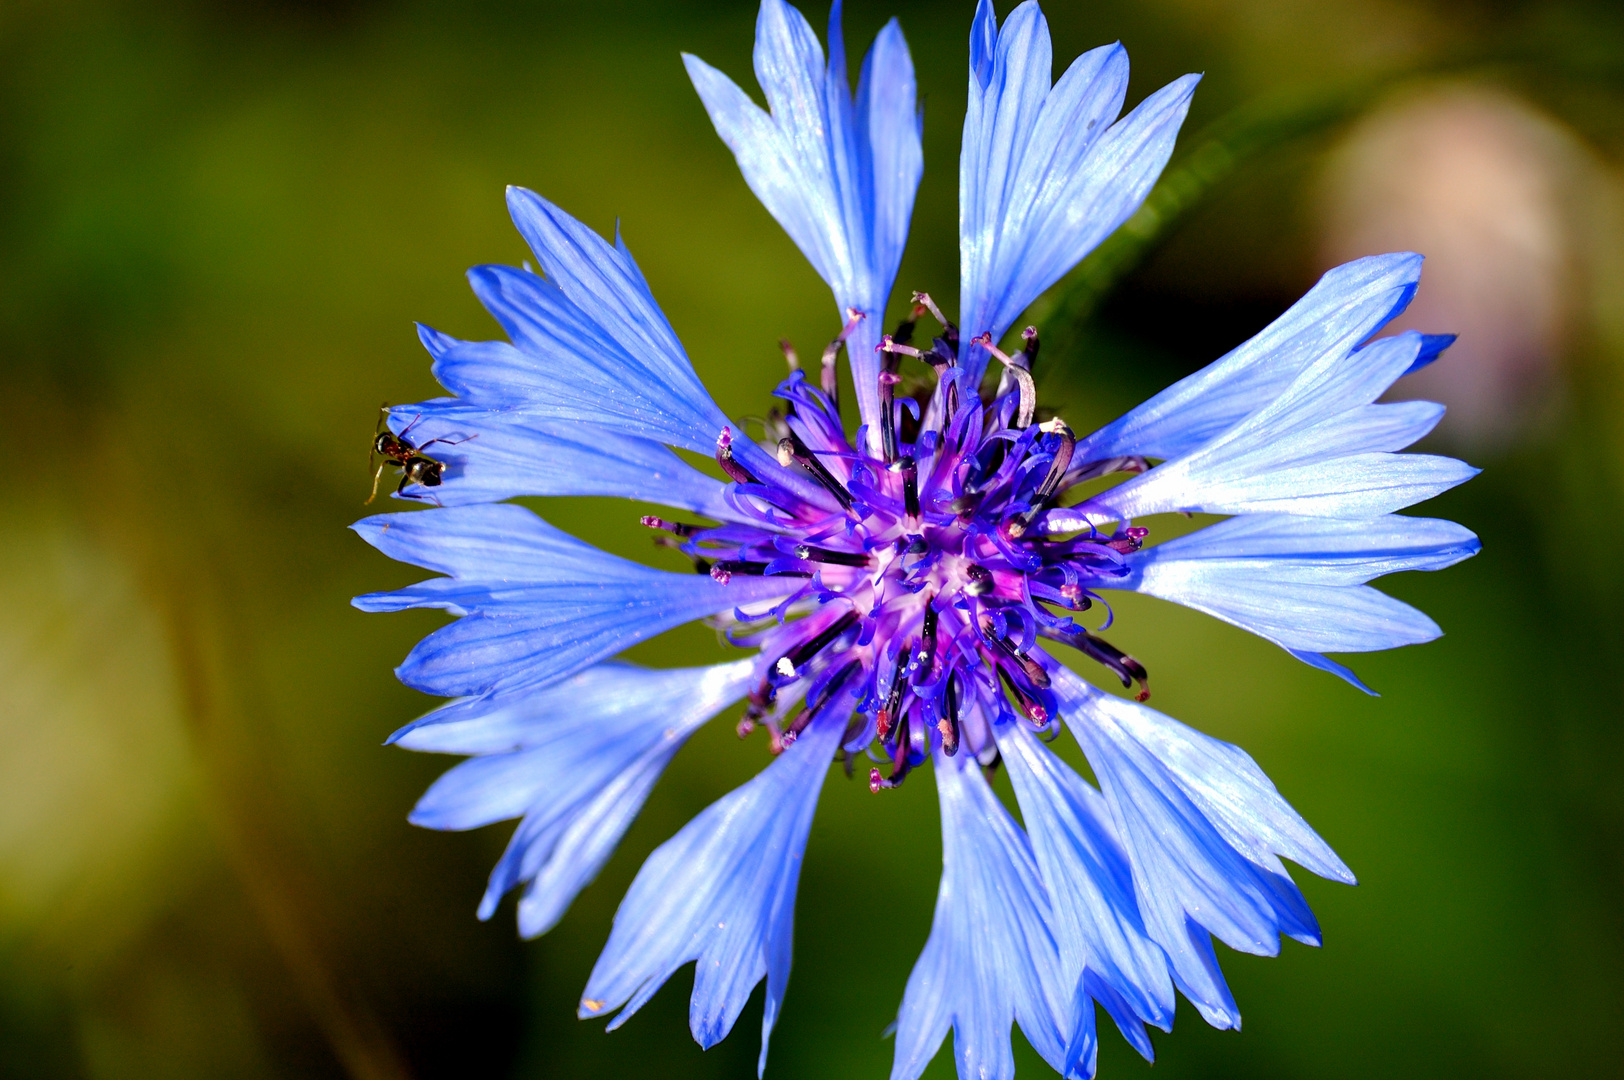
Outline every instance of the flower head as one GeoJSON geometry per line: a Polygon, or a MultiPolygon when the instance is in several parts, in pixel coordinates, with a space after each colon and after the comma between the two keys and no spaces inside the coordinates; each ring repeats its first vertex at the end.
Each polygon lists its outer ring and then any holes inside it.
{"type": "Polygon", "coordinates": [[[509,341],[463,342],[423,329],[437,379],[456,396],[393,410],[390,430],[441,465],[425,512],[368,518],[355,527],[381,551],[445,575],[356,603],[369,611],[436,605],[461,617],[419,643],[397,671],[409,686],[454,699],[395,735],[408,748],[472,755],[423,796],[412,821],[451,830],[523,818],[479,908],[483,918],[521,884],[520,931],[544,933],[603,865],[667,762],[696,727],[742,700],[741,737],[763,729],[772,763],[657,849],[636,877],[581,1001],[580,1015],[628,1018],[683,964],[697,960],[690,1027],[705,1047],[727,1035],[757,981],[768,981],[761,1063],[787,981],[799,858],[831,759],[869,752],[875,793],[931,761],[942,810],[944,873],[932,930],[898,1013],[895,1078],[917,1077],[951,1028],[961,1076],[1009,1076],[1011,1022],[1061,1074],[1093,1075],[1096,1002],[1148,1058],[1147,1025],[1170,1028],[1176,986],[1214,1026],[1240,1023],[1210,942],[1273,955],[1282,935],[1317,945],[1320,930],[1281,860],[1350,884],[1353,876],[1245,754],[1146,708],[1148,671],[1104,637],[1113,589],[1160,595],[1243,627],[1362,687],[1328,652],[1362,652],[1432,639],[1432,621],[1365,584],[1394,570],[1442,568],[1475,552],[1476,538],[1452,523],[1393,514],[1473,475],[1454,459],[1397,453],[1431,429],[1441,411],[1428,403],[1377,404],[1394,380],[1437,357],[1448,337],[1374,336],[1414,294],[1421,258],[1385,255],[1340,266],[1255,339],[1086,437],[1040,408],[1031,372],[1040,337],[1028,327],[1013,354],[998,345],[1022,310],[1137,208],[1167,160],[1196,79],[1176,80],[1120,119],[1128,62],[1119,45],[1086,53],[1051,87],[1047,26],[1031,0],[999,27],[986,0],[974,18],[961,179],[961,324],[918,292],[891,334],[881,330],[922,165],[911,62],[895,22],[880,32],[851,94],[835,4],[827,63],[811,27],[783,0],[763,0],[755,67],[771,111],[698,59],[687,57],[690,76],[749,183],[831,287],[843,323],[813,381],[793,363],[762,442],[747,437],[709,398],[620,237],[611,245],[538,195],[512,188],[509,209],[544,272],[480,266],[469,278],[509,341]],[[571,493],[655,500],[683,512],[642,521],[694,560],[697,575],[651,570],[579,543],[505,498],[571,493]],[[612,659],[633,644],[695,618],[710,618],[748,655],[710,668],[651,671],[612,659]],[[1166,512],[1222,514],[1226,520],[1159,544],[1139,521],[1166,512]],[[1066,728],[1084,748],[1100,787],[1081,779],[1038,739],[1066,728]],[[861,424],[843,428],[833,374],[842,348],[850,360],[861,424]],[[976,766],[1006,764],[1027,827],[1013,821],[976,766]],[[1118,678],[1134,701],[1096,690],[1065,658],[1118,678]],[[713,454],[724,482],[689,466],[670,447],[713,454]]]}

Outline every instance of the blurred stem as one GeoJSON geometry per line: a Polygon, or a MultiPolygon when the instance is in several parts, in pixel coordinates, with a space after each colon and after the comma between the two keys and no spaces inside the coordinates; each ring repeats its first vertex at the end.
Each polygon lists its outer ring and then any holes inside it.
{"type": "Polygon", "coordinates": [[[318,925],[324,923],[318,887],[299,871],[275,825],[291,817],[256,764],[266,761],[252,734],[255,722],[243,703],[263,697],[253,693],[246,670],[252,647],[231,617],[218,545],[232,543],[228,495],[209,491],[204,471],[187,469],[183,451],[171,445],[167,454],[156,449],[163,444],[126,431],[106,440],[99,460],[116,475],[118,499],[111,508],[120,544],[142,572],[147,589],[167,623],[181,706],[203,779],[204,792],[225,857],[313,1020],[347,1075],[357,1080],[408,1080],[411,1074],[402,1055],[359,991],[337,972],[321,946],[318,925]],[[214,512],[178,503],[181,498],[208,501],[214,512]]]}

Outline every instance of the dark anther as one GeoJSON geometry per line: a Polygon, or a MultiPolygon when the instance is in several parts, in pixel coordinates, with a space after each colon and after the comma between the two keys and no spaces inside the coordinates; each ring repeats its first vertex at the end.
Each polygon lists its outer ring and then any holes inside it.
{"type": "Polygon", "coordinates": [[[809,704],[797,715],[781,737],[781,745],[785,748],[791,746],[814,718],[833,700],[853,674],[861,668],[861,661],[853,660],[826,683],[817,701],[809,704]]]}
{"type": "Polygon", "coordinates": [[[764,574],[767,564],[763,562],[758,562],[738,560],[719,560],[713,566],[713,577],[716,572],[724,572],[731,575],[760,576],[764,574]]]}
{"type": "Polygon", "coordinates": [[[1117,472],[1139,474],[1149,469],[1149,463],[1143,456],[1129,455],[1091,461],[1082,463],[1077,470],[1066,478],[1066,485],[1070,486],[1117,472]]]}
{"type": "Polygon", "coordinates": [[[1150,694],[1148,688],[1148,672],[1142,664],[1105,640],[1088,633],[1083,632],[1059,638],[1114,672],[1120,680],[1124,688],[1128,688],[1132,682],[1138,681],[1140,690],[1135,699],[1141,702],[1148,700],[1150,694]]]}
{"type": "Polygon", "coordinates": [[[735,460],[731,449],[733,438],[730,428],[724,427],[718,437],[715,458],[724,472],[733,480],[740,483],[760,483],[746,468],[735,460]]]}
{"type": "Polygon", "coordinates": [[[938,621],[938,614],[934,606],[935,594],[927,599],[924,612],[919,651],[913,662],[916,668],[914,677],[916,682],[927,679],[932,671],[937,642],[936,637],[938,621]]]}
{"type": "MultiPolygon", "coordinates": [[[[764,576],[768,564],[763,562],[736,560],[719,560],[709,567],[710,576],[719,583],[727,584],[733,576],[764,576]]],[[[781,571],[774,576],[789,577],[811,577],[811,573],[795,571],[781,571]]]]}
{"type": "Polygon", "coordinates": [[[906,514],[911,518],[917,520],[921,513],[918,486],[918,470],[916,460],[911,454],[903,457],[898,464],[903,479],[904,501],[906,514]]]}
{"type": "Polygon", "coordinates": [[[737,731],[740,738],[746,737],[769,712],[776,697],[777,689],[768,675],[763,677],[757,687],[748,694],[746,712],[738,725],[737,731]]]}
{"type": "Polygon", "coordinates": [[[961,520],[967,521],[974,517],[976,512],[984,498],[984,494],[980,492],[971,492],[967,492],[950,502],[949,508],[955,512],[961,520]]]}
{"type": "Polygon", "coordinates": [[[890,732],[893,719],[897,715],[905,687],[905,673],[912,656],[913,648],[911,644],[899,651],[894,668],[892,679],[885,702],[876,715],[876,731],[879,738],[884,740],[890,732]]]}
{"type": "Polygon", "coordinates": [[[879,347],[882,354],[882,368],[878,375],[878,387],[881,407],[880,418],[880,433],[883,456],[887,463],[896,461],[898,454],[895,415],[895,386],[900,380],[897,372],[900,356],[898,351],[906,346],[896,346],[887,341],[879,347]]]}
{"type": "Polygon", "coordinates": [[[669,548],[681,552],[693,561],[695,572],[704,575],[712,574],[712,565],[709,560],[690,553],[684,550],[683,546],[674,539],[666,536],[656,536],[652,539],[656,546],[669,548]]]}
{"type": "Polygon", "coordinates": [[[850,493],[803,443],[792,430],[788,436],[779,440],[777,447],[777,457],[781,465],[787,467],[792,463],[797,464],[835,497],[844,509],[850,510],[854,501],[850,493]]]}
{"type": "Polygon", "coordinates": [[[971,596],[982,596],[992,592],[996,584],[992,573],[978,564],[971,563],[965,570],[964,574],[967,582],[963,589],[965,593],[971,596]]]}
{"type": "Polygon", "coordinates": [[[984,333],[974,340],[974,344],[979,344],[1000,361],[1008,372],[1015,378],[1019,386],[1019,409],[1014,427],[1019,430],[1023,430],[1031,424],[1036,408],[1036,386],[1031,374],[1017,359],[1010,357],[995,345],[989,332],[984,333]]]}
{"type": "Polygon", "coordinates": [[[898,323],[896,328],[890,336],[890,340],[898,345],[910,345],[918,319],[925,310],[922,306],[915,304],[912,308],[908,317],[898,323]]]}
{"type": "Polygon", "coordinates": [[[1050,677],[1046,670],[1033,658],[1019,651],[1007,637],[992,635],[993,624],[991,618],[983,617],[979,623],[982,637],[996,648],[1010,663],[1019,667],[1023,673],[1035,686],[1045,689],[1050,686],[1050,677]]]}
{"type": "Polygon", "coordinates": [[[799,543],[794,550],[796,558],[812,562],[858,567],[865,567],[869,565],[869,557],[866,553],[836,551],[799,543]]]}
{"type": "Polygon", "coordinates": [[[648,528],[662,530],[673,534],[678,537],[691,537],[703,529],[699,526],[682,523],[673,523],[651,515],[645,515],[640,518],[640,524],[648,528]]]}
{"type": "Polygon", "coordinates": [[[779,346],[784,355],[789,371],[794,372],[800,370],[800,362],[796,351],[790,341],[786,339],[780,339],[779,346]]]}
{"type": "Polygon", "coordinates": [[[1059,436],[1060,442],[1055,452],[1049,471],[1034,494],[1030,509],[1011,518],[1007,524],[1005,531],[1012,538],[1018,538],[1024,535],[1037,515],[1043,511],[1059,490],[1073,454],[1076,441],[1074,433],[1062,420],[1056,418],[1041,425],[1041,430],[1059,436]]]}
{"type": "Polygon", "coordinates": [[[943,702],[943,715],[938,724],[938,729],[941,734],[943,752],[950,757],[955,756],[959,747],[959,714],[957,672],[949,675],[944,691],[943,702]]]}
{"type": "Polygon", "coordinates": [[[893,770],[890,776],[882,778],[878,769],[870,769],[870,792],[899,787],[912,768],[911,751],[911,741],[909,733],[909,721],[907,713],[903,713],[899,721],[895,743],[896,751],[893,770]]]}
{"type": "Polygon", "coordinates": [[[832,405],[838,413],[838,378],[836,363],[839,351],[864,315],[854,309],[846,309],[847,321],[839,334],[825,348],[822,355],[821,386],[832,405]]]}
{"type": "Polygon", "coordinates": [[[973,458],[962,489],[965,495],[974,495],[982,493],[989,480],[996,475],[1004,462],[1007,444],[1002,440],[996,440],[983,444],[973,458]]]}
{"type": "Polygon", "coordinates": [[[798,671],[800,667],[811,659],[853,625],[859,617],[857,610],[851,610],[832,623],[816,636],[800,644],[785,656],[793,671],[798,671]]]}
{"type": "Polygon", "coordinates": [[[999,664],[997,668],[998,674],[1004,685],[1008,689],[1027,718],[1038,723],[1047,722],[1048,714],[1044,706],[1027,693],[1006,668],[999,664]]]}

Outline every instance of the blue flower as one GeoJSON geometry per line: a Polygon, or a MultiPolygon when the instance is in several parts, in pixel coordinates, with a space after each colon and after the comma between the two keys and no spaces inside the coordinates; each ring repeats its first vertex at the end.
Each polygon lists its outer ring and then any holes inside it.
{"type": "Polygon", "coordinates": [[[1401,452],[1438,422],[1438,405],[1378,402],[1395,380],[1436,358],[1452,338],[1408,333],[1376,337],[1415,294],[1421,257],[1394,253],[1340,266],[1257,337],[1093,434],[1080,437],[1059,417],[1036,424],[1035,329],[1012,356],[997,344],[1023,310],[1137,208],[1167,160],[1196,80],[1177,79],[1121,118],[1128,59],[1119,45],[1082,55],[1052,87],[1046,21],[1030,0],[999,26],[986,0],[974,18],[961,172],[961,329],[919,293],[892,334],[881,333],[922,166],[912,63],[895,21],[880,31],[851,94],[835,3],[826,58],[805,18],[780,0],[762,2],[755,67],[768,111],[713,67],[685,58],[695,86],[751,187],[832,288],[842,325],[813,384],[797,369],[780,386],[764,444],[742,436],[707,394],[623,241],[608,242],[536,194],[512,188],[508,206],[542,271],[479,266],[469,280],[508,340],[469,343],[423,328],[436,377],[454,396],[393,409],[389,426],[406,446],[440,464],[400,491],[434,508],[367,518],[355,528],[384,553],[443,575],[355,602],[366,611],[438,606],[459,617],[418,644],[397,671],[407,685],[451,700],[393,736],[409,749],[469,755],[425,794],[411,820],[443,830],[521,819],[478,911],[486,919],[513,888],[526,937],[549,930],[601,868],[677,749],[705,721],[742,701],[741,738],[764,729],[772,763],[662,844],[636,876],[580,1003],[580,1014],[626,1020],[684,964],[696,962],[690,1028],[707,1048],[727,1035],[757,982],[766,979],[761,1066],[788,979],[799,864],[830,761],[868,752],[875,793],[931,761],[942,811],[944,868],[933,921],[896,1019],[895,1080],[918,1077],[951,1029],[961,1076],[1011,1076],[1011,1024],[1063,1076],[1094,1074],[1096,1004],[1148,1059],[1147,1025],[1170,1030],[1177,988],[1216,1027],[1240,1024],[1211,942],[1271,956],[1284,936],[1318,945],[1321,931],[1282,859],[1336,882],[1354,877],[1244,753],[1149,709],[1147,669],[1103,638],[1113,589],[1157,595],[1238,625],[1363,688],[1350,669],[1326,657],[1427,641],[1441,632],[1428,617],[1367,585],[1385,573],[1443,568],[1476,552],[1477,539],[1454,523],[1396,514],[1474,475],[1455,459],[1401,452]],[[707,522],[641,519],[701,573],[653,570],[583,545],[507,498],[604,494],[658,502],[707,522]],[[723,628],[742,658],[712,667],[649,671],[614,659],[630,646],[694,618],[723,628]],[[1217,514],[1225,520],[1156,545],[1140,520],[1170,512],[1217,514]],[[1063,645],[1137,692],[1133,700],[1101,691],[1055,658],[1063,645]],[[834,363],[846,349],[862,423],[849,435],[838,412],[834,363]],[[1078,740],[1100,784],[1086,782],[1044,744],[1064,727],[1078,740]],[[991,792],[983,768],[1008,767],[1024,828],[991,792]],[[672,448],[713,454],[725,482],[689,465],[672,448]],[[984,394],[981,373],[995,359],[1002,378],[984,394]]]}

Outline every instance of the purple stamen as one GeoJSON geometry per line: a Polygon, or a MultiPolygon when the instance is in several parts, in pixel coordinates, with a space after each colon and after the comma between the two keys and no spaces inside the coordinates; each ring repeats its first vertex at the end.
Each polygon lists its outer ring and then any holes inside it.
{"type": "Polygon", "coordinates": [[[838,500],[848,512],[853,506],[853,496],[804,444],[792,430],[788,436],[779,440],[777,448],[777,456],[780,464],[786,467],[793,463],[798,465],[809,474],[838,500]]]}
{"type": "Polygon", "coordinates": [[[656,541],[681,548],[716,580],[800,578],[766,614],[742,613],[722,626],[737,643],[760,648],[769,660],[736,728],[741,737],[765,726],[775,753],[792,744],[820,714],[848,709],[846,744],[871,731],[894,765],[870,771],[871,790],[894,788],[935,749],[952,756],[965,748],[983,764],[997,757],[992,725],[1015,720],[1042,728],[1054,722],[1057,705],[1050,684],[1054,663],[1039,642],[1071,645],[1145,693],[1145,668],[1063,614],[1091,608],[1098,588],[1118,583],[1148,534],[1126,523],[1109,537],[1086,526],[1063,540],[1044,535],[1052,510],[1072,484],[1112,472],[1144,469],[1140,457],[1076,463],[1077,437],[1059,418],[1033,427],[1037,397],[1029,368],[1039,341],[1029,328],[1021,355],[1008,358],[983,334],[976,342],[1001,360],[1018,389],[988,403],[958,377],[958,332],[921,293],[907,319],[881,341],[873,440],[852,444],[833,406],[833,360],[861,317],[854,311],[825,355],[823,392],[811,387],[797,370],[777,390],[789,413],[766,423],[768,445],[782,469],[747,468],[734,456],[733,429],[725,427],[717,440],[717,462],[734,484],[725,490],[736,521],[711,528],[646,517],[642,523],[665,534],[656,541]],[[898,369],[905,356],[931,364],[940,380],[905,443],[898,408],[921,400],[897,398],[898,369]],[[927,311],[945,328],[926,353],[908,343],[927,311]],[[807,702],[787,721],[776,702],[780,687],[803,687],[807,702]]]}

